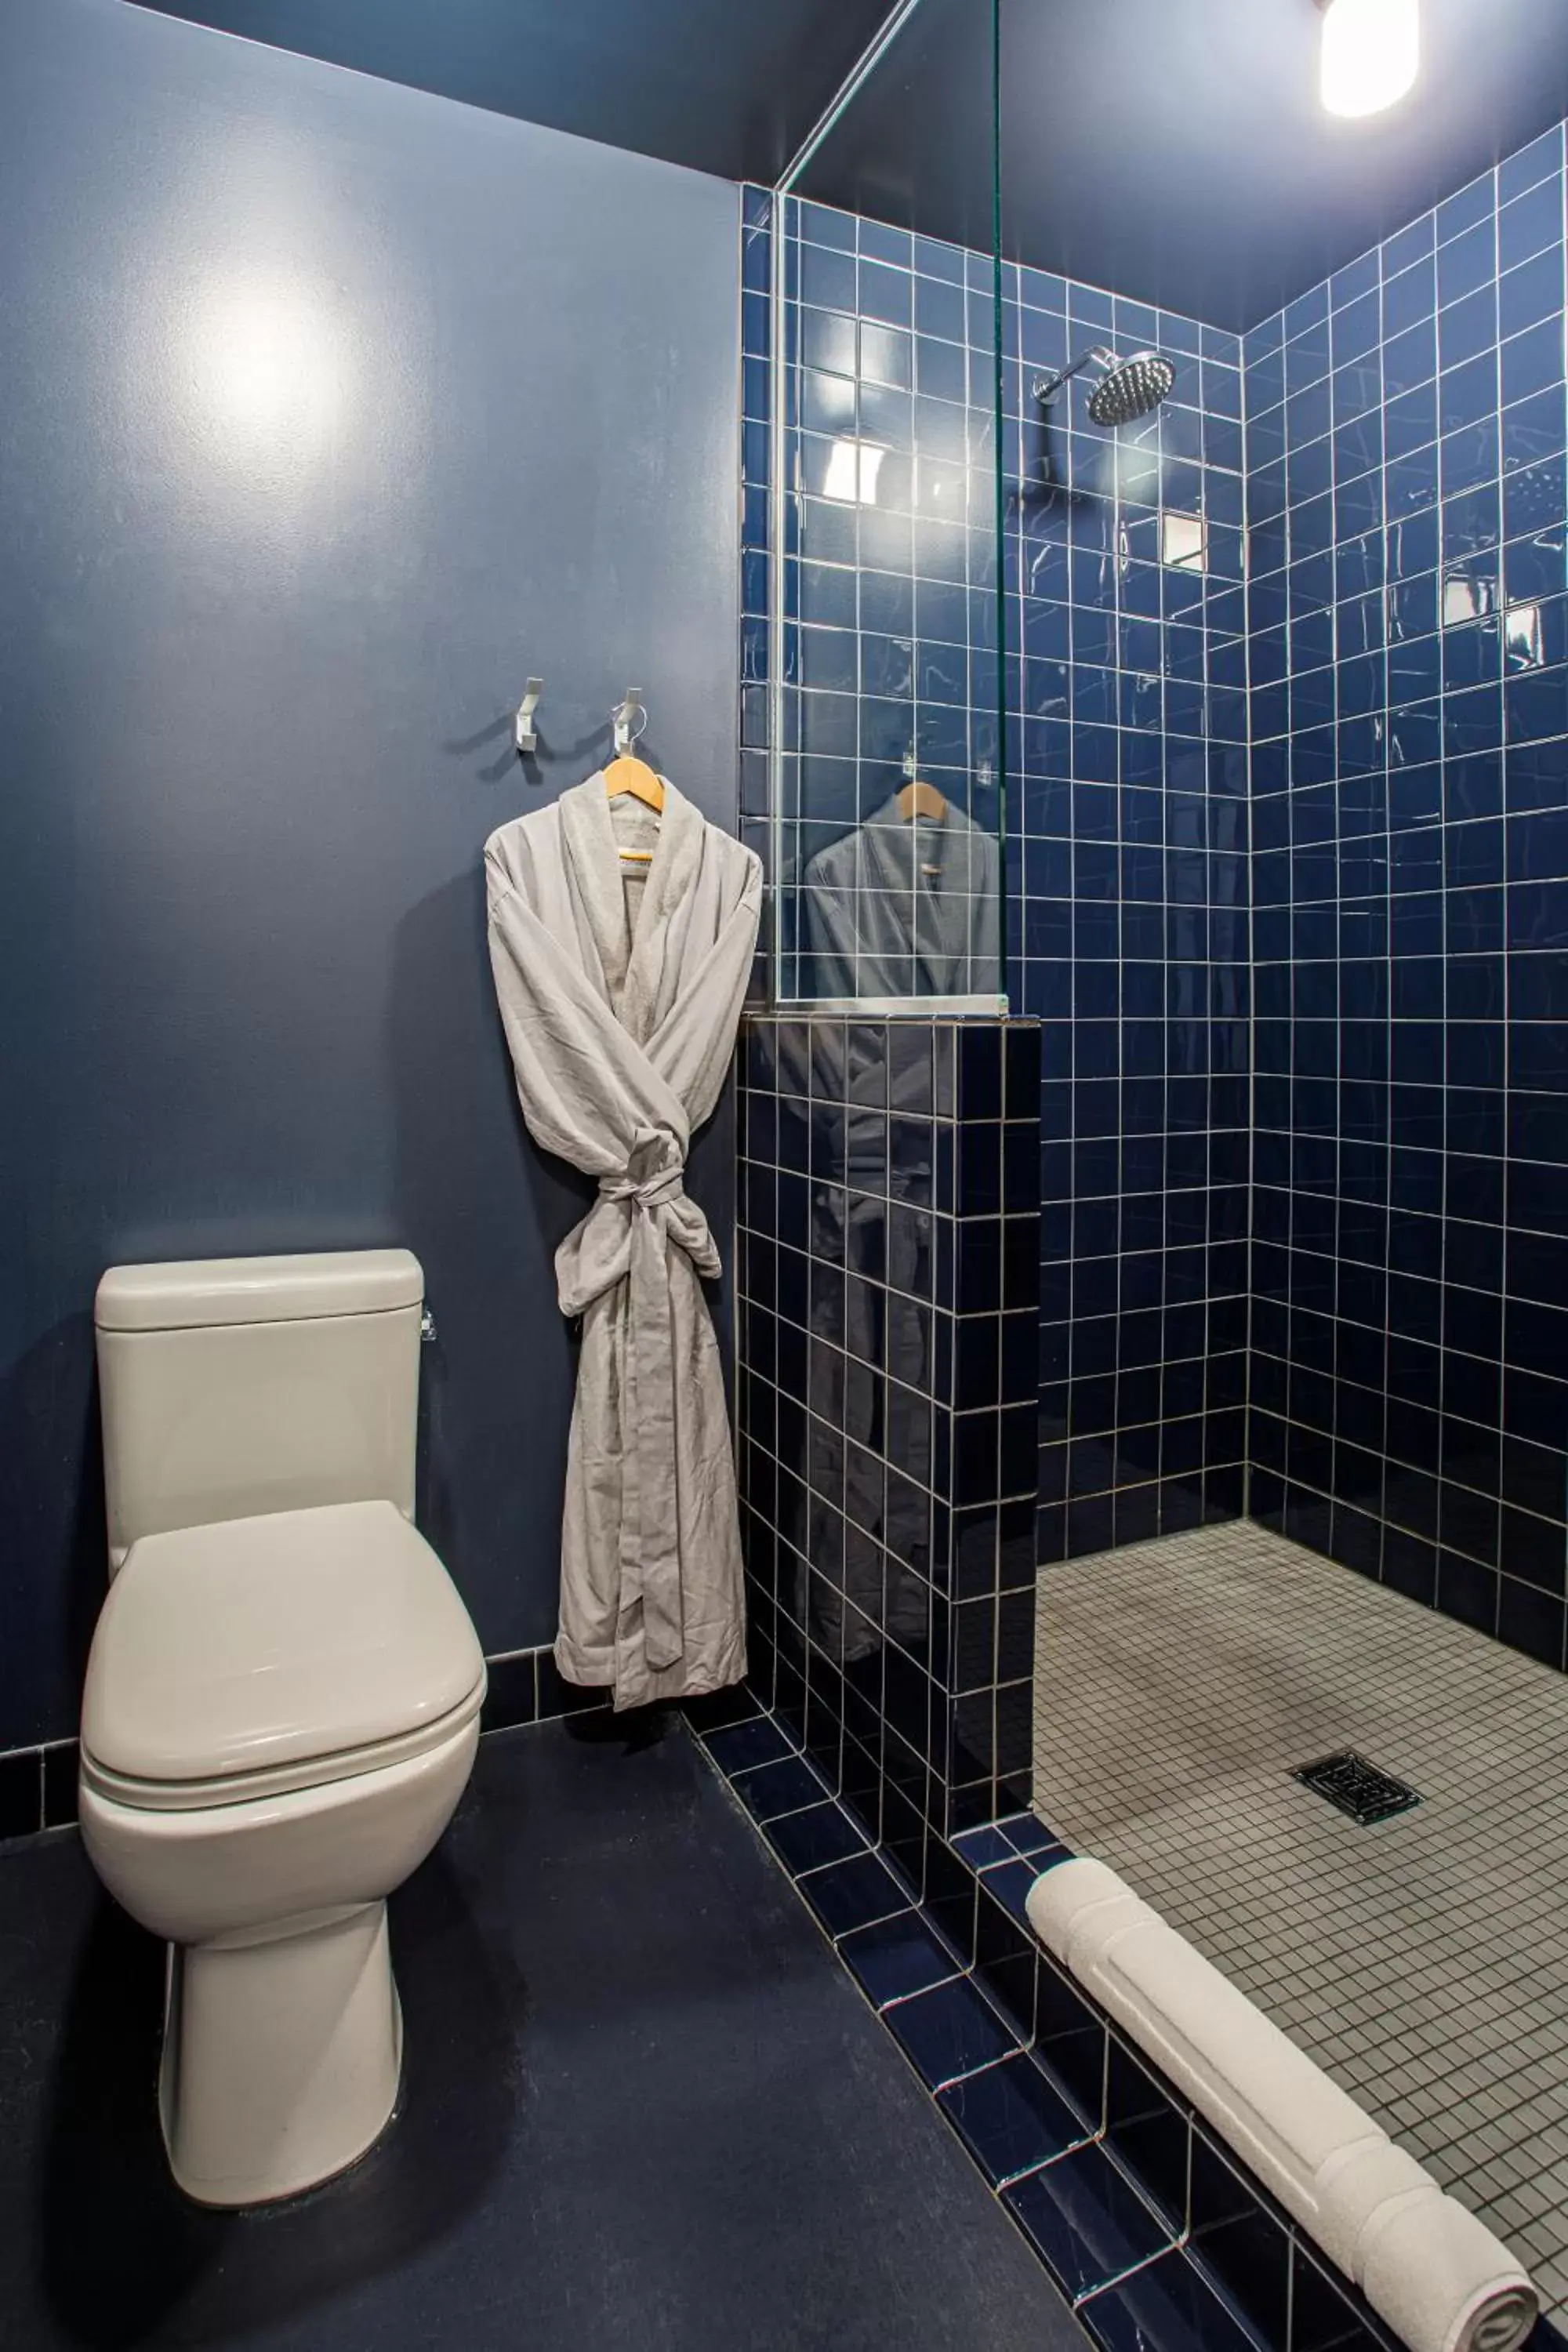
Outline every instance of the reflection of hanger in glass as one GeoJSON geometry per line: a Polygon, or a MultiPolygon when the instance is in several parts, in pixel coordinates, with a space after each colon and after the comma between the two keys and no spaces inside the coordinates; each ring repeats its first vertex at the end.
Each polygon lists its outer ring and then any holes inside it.
{"type": "MultiPolygon", "coordinates": [[[[946,817],[949,804],[937,788],[916,775],[915,750],[912,743],[904,760],[904,772],[909,780],[897,795],[897,807],[901,819],[909,823],[922,817],[939,823],[946,817]]],[[[928,877],[935,877],[941,870],[934,863],[922,864],[921,872],[928,877]]]]}
{"type": "MultiPolygon", "coordinates": [[[[632,754],[630,747],[647,729],[647,714],[638,688],[633,686],[613,713],[616,756],[603,773],[607,799],[629,793],[661,816],[666,794],[662,781],[647,763],[632,754]]],[[[652,851],[621,850],[622,861],[645,864],[651,861],[652,851]]]]}

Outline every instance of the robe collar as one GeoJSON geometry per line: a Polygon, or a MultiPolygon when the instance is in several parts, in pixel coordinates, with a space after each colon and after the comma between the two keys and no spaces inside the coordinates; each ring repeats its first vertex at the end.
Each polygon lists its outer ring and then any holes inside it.
{"type": "Polygon", "coordinates": [[[972,950],[972,929],[977,916],[973,896],[984,879],[984,833],[951,801],[939,823],[915,825],[901,815],[897,793],[870,815],[858,836],[875,887],[892,904],[902,900],[910,912],[910,947],[923,970],[927,988],[939,994],[953,988],[955,970],[967,965],[972,950]],[[926,877],[919,868],[928,861],[938,868],[935,877],[926,877]]]}
{"type": "Polygon", "coordinates": [[[698,809],[666,779],[664,807],[647,872],[641,887],[634,922],[628,922],[623,868],[602,771],[562,794],[558,805],[567,857],[602,967],[606,996],[625,1029],[641,1044],[654,1028],[669,919],[689,892],[699,863],[706,823],[698,809]]]}

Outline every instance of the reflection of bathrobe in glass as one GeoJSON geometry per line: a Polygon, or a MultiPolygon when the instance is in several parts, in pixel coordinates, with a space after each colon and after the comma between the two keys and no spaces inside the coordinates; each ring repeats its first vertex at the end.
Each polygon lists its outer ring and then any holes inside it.
{"type": "Polygon", "coordinates": [[[862,825],[811,859],[801,880],[805,939],[814,959],[810,971],[813,993],[826,998],[877,998],[998,993],[1001,988],[1000,947],[1001,866],[998,843],[950,803],[941,821],[903,819],[895,794],[862,825]]]}
{"type": "MultiPolygon", "coordinates": [[[[924,1494],[931,1485],[930,1418],[921,1402],[932,1393],[932,1170],[905,1163],[888,1178],[886,1107],[930,1115],[926,1097],[901,1105],[879,1049],[884,1029],[780,1024],[782,1089],[811,1124],[813,1255],[843,1267],[847,1279],[842,1356],[835,1344],[823,1352],[823,1386],[814,1389],[813,1460],[822,1466],[828,1492],[841,1491],[846,1525],[843,1596],[820,1576],[809,1585],[816,1632],[829,1654],[847,1664],[879,1652],[886,1633],[917,1653],[927,1635],[929,1557],[924,1494]],[[792,1045],[809,1051],[818,1065],[815,1097],[806,1063],[788,1066],[792,1045]],[[883,1460],[904,1475],[885,1481],[883,1460]]],[[[820,1501],[812,1496],[799,1539],[806,1559],[819,1563],[836,1546],[820,1501]]],[[[827,1325],[814,1293],[810,1328],[837,1343],[827,1325]]],[[[795,1597],[797,1613],[807,1602],[805,1587],[795,1597]]]]}
{"type": "Polygon", "coordinates": [[[556,1663],[573,1683],[613,1686],[616,1707],[711,1691],[745,1674],[744,1619],[733,1457],[721,1364],[700,1277],[721,1271],[708,1223],[681,1184],[690,1132],[712,1112],[726,1076],[756,937],[761,898],[760,861],[667,784],[662,820],[629,796],[610,803],[599,775],[492,835],[486,850],[492,967],[522,1109],[535,1140],[599,1179],[600,1199],[556,1253],[561,1311],[583,1320],[567,1473],[556,1663]],[[652,864],[627,873],[620,847],[652,847],[652,864]]]}

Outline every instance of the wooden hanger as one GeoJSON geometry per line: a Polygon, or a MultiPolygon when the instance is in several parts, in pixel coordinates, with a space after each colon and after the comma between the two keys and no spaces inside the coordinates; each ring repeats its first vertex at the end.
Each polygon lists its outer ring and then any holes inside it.
{"type": "MultiPolygon", "coordinates": [[[[607,798],[630,795],[644,803],[657,814],[662,815],[664,804],[664,787],[657,773],[645,762],[630,755],[622,755],[614,760],[604,772],[607,798]]],[[[650,864],[653,852],[621,846],[619,856],[622,863],[650,864]]]]}
{"type": "Polygon", "coordinates": [[[898,794],[898,807],[900,817],[908,822],[920,817],[939,821],[946,816],[948,804],[940,791],[928,782],[916,778],[905,784],[898,794]]]}
{"type": "Polygon", "coordinates": [[[616,756],[604,772],[607,798],[628,793],[649,806],[657,814],[662,814],[665,797],[663,782],[647,763],[634,755],[630,747],[647,728],[647,715],[639,688],[633,687],[612,714],[616,756]]]}
{"type": "MultiPolygon", "coordinates": [[[[640,698],[640,689],[633,687],[613,714],[616,755],[603,772],[606,795],[610,799],[628,793],[662,816],[665,802],[664,782],[648,764],[633,754],[629,747],[646,729],[647,715],[640,698]]],[[[624,849],[620,853],[623,862],[651,863],[652,852],[624,849]]]]}
{"type": "Polygon", "coordinates": [[[647,764],[628,753],[616,758],[604,772],[606,795],[611,798],[628,793],[642,801],[657,814],[663,814],[665,794],[662,781],[647,764]]]}
{"type": "MultiPolygon", "coordinates": [[[[937,787],[914,775],[914,754],[912,746],[905,764],[910,780],[899,792],[897,804],[900,818],[908,823],[922,817],[939,823],[947,815],[948,804],[937,787]]],[[[922,863],[921,873],[929,878],[935,877],[942,869],[934,863],[922,863]]]]}

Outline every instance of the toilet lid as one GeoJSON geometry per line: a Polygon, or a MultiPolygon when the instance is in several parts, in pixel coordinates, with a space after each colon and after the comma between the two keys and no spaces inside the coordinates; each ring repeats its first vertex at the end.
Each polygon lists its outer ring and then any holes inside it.
{"type": "Polygon", "coordinates": [[[389,1501],[368,1501],[260,1516],[144,1537],[132,1546],[111,1587],[94,1635],[84,1692],[82,1748],[111,1773],[148,1782],[219,1780],[323,1758],[413,1734],[463,1705],[482,1679],[484,1658],[467,1611],[438,1557],[389,1501]]]}

